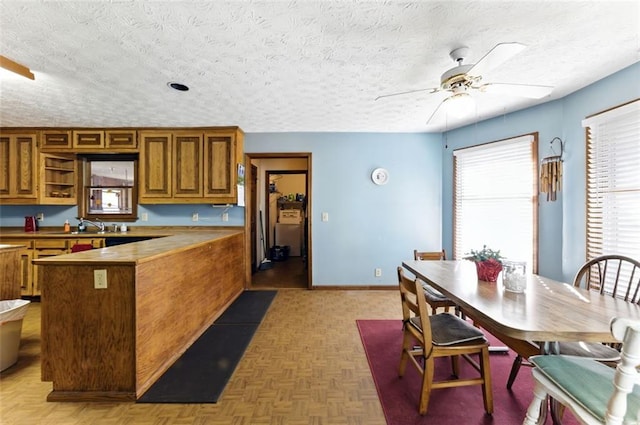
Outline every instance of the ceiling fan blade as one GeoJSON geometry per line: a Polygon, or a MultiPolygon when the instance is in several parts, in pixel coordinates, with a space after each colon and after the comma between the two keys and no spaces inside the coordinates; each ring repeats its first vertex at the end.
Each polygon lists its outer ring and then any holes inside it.
{"type": "Polygon", "coordinates": [[[551,93],[554,88],[550,86],[536,85],[518,84],[496,83],[488,83],[479,87],[480,90],[484,92],[491,93],[507,94],[530,98],[537,99],[543,98],[551,93]]]}
{"type": "Polygon", "coordinates": [[[470,75],[475,76],[482,76],[485,72],[498,66],[527,47],[521,43],[513,42],[508,43],[500,43],[495,46],[473,66],[466,72],[470,75]]]}
{"type": "Polygon", "coordinates": [[[431,121],[437,113],[439,110],[445,103],[448,98],[443,99],[433,112],[429,118],[426,123],[426,125],[429,125],[431,121]]]}
{"type": "Polygon", "coordinates": [[[439,88],[425,88],[423,89],[419,89],[402,92],[395,93],[383,95],[381,95],[375,98],[376,101],[382,98],[395,96],[408,94],[426,91],[429,91],[429,93],[434,93],[440,90],[439,88]]]}

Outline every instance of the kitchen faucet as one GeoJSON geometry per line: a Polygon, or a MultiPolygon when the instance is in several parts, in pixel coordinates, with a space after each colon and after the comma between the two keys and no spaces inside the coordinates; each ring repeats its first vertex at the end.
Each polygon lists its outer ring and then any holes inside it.
{"type": "Polygon", "coordinates": [[[80,217],[76,217],[76,218],[79,222],[78,228],[79,232],[84,230],[79,230],[85,228],[84,223],[87,223],[92,225],[98,228],[98,233],[101,234],[105,233],[105,226],[103,222],[99,219],[95,219],[99,222],[93,222],[89,220],[85,220],[84,218],[80,217]]]}

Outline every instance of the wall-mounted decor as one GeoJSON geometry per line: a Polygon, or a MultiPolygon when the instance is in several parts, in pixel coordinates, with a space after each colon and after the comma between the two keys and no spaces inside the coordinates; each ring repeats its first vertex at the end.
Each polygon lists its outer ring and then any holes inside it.
{"type": "Polygon", "coordinates": [[[372,173],[371,177],[373,182],[377,185],[383,185],[387,183],[389,178],[388,172],[386,169],[382,168],[376,168],[372,173]]]}
{"type": "Polygon", "coordinates": [[[562,175],[562,167],[563,141],[558,137],[556,137],[550,141],[550,155],[542,159],[540,173],[540,189],[541,193],[546,193],[546,201],[555,201],[557,198],[557,192],[561,191],[562,175]],[[552,144],[557,141],[560,145],[560,155],[556,154],[552,144]]]}

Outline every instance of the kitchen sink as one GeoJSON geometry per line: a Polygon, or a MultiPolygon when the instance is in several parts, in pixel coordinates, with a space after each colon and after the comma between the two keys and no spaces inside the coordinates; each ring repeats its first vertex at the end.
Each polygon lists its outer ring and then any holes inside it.
{"type": "Polygon", "coordinates": [[[106,237],[105,240],[105,247],[107,247],[124,244],[142,241],[152,239],[151,237],[106,237]]]}
{"type": "Polygon", "coordinates": [[[58,232],[51,232],[46,231],[42,232],[38,232],[37,234],[44,235],[76,235],[80,234],[85,235],[92,235],[100,236],[109,234],[114,232],[106,231],[103,233],[88,231],[90,232],[84,232],[80,233],[77,231],[66,232],[62,231],[58,232]]]}

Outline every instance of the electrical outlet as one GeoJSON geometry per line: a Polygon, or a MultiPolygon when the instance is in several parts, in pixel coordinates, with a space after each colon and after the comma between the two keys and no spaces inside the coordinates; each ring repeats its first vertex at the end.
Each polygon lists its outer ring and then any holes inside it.
{"type": "Polygon", "coordinates": [[[224,212],[222,215],[222,221],[224,222],[228,222],[229,218],[229,216],[228,212],[224,212]]]}
{"type": "Polygon", "coordinates": [[[199,219],[199,214],[197,212],[193,212],[195,213],[192,213],[192,220],[193,222],[197,222],[199,219]]]}
{"type": "Polygon", "coordinates": [[[107,289],[107,270],[103,269],[99,270],[94,270],[94,288],[97,289],[107,289]]]}
{"type": "Polygon", "coordinates": [[[44,219],[44,213],[41,212],[36,215],[36,219],[39,221],[43,221],[44,219]]]}
{"type": "Polygon", "coordinates": [[[148,221],[148,213],[142,213],[141,216],[141,221],[145,222],[148,221]]]}
{"type": "Polygon", "coordinates": [[[375,271],[375,277],[381,277],[382,275],[382,269],[380,268],[376,268],[375,271]]]}

